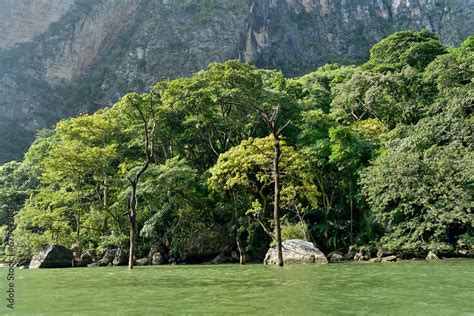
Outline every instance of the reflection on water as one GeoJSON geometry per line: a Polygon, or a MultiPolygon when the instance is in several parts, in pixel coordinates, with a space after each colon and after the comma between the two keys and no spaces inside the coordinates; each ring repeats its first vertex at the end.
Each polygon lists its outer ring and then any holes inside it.
{"type": "MultiPolygon", "coordinates": [[[[138,267],[130,272],[126,267],[110,268],[90,268],[39,270],[17,270],[15,312],[21,314],[68,315],[91,315],[206,314],[301,315],[370,314],[411,315],[415,314],[438,315],[454,314],[452,315],[474,314],[474,260],[447,260],[438,262],[407,262],[391,264],[380,264],[350,263],[319,266],[292,266],[280,268],[257,265],[240,266],[236,265],[166,266],[138,267]]],[[[0,314],[6,311],[3,305],[0,314]]]]}

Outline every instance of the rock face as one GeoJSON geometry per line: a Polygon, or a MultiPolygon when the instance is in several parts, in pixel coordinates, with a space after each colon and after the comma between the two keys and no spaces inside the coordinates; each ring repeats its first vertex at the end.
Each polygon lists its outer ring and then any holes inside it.
{"type": "Polygon", "coordinates": [[[53,126],[58,119],[99,108],[111,104],[127,91],[134,90],[142,91],[156,81],[188,75],[207,66],[210,62],[238,59],[261,67],[282,69],[289,75],[302,74],[328,62],[359,62],[367,59],[370,47],[386,36],[398,30],[427,28],[438,32],[443,43],[455,45],[471,34],[474,17],[474,0],[374,0],[358,1],[336,0],[255,0],[228,1],[172,0],[2,0],[0,6],[0,121],[0,162],[20,158],[32,140],[37,129],[53,126]]]}
{"type": "Polygon", "coordinates": [[[3,0],[0,4],[0,35],[0,47],[7,48],[19,43],[25,42],[46,31],[51,24],[58,21],[73,5],[74,0],[39,0],[31,1],[3,0]]]}
{"type": "Polygon", "coordinates": [[[29,268],[58,268],[71,267],[74,259],[73,254],[71,250],[63,246],[59,245],[53,243],[46,246],[38,255],[34,256],[30,263],[29,268]]]}
{"type": "MultiPolygon", "coordinates": [[[[315,247],[313,243],[307,241],[296,239],[291,240],[283,241],[282,245],[283,249],[283,260],[285,264],[327,264],[328,261],[325,255],[319,249],[315,247]]],[[[267,253],[264,260],[264,264],[276,264],[277,259],[276,252],[276,248],[270,248],[267,253]]]]}

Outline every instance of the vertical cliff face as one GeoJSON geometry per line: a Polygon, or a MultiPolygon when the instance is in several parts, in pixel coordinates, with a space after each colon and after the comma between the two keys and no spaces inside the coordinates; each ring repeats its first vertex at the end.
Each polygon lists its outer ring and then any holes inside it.
{"type": "Polygon", "coordinates": [[[59,118],[93,110],[112,103],[129,90],[142,90],[157,81],[187,75],[206,66],[211,62],[235,58],[261,67],[283,69],[288,75],[299,75],[327,62],[361,62],[367,59],[369,48],[382,38],[398,30],[427,28],[438,32],[443,43],[455,45],[473,32],[474,0],[243,0],[239,1],[221,0],[48,0],[2,0],[0,6],[0,110],[0,161],[18,159],[31,141],[37,129],[52,126],[59,118]]]}
{"type": "Polygon", "coordinates": [[[73,5],[74,0],[26,0],[22,1],[14,0],[2,0],[0,3],[0,48],[7,48],[19,43],[28,41],[46,31],[51,24],[58,21],[73,5]]]}
{"type": "Polygon", "coordinates": [[[440,39],[446,44],[455,45],[473,33],[474,0],[362,0],[358,1],[340,0],[284,0],[253,1],[246,28],[243,30],[240,51],[240,59],[265,67],[279,67],[291,75],[296,75],[313,69],[317,66],[329,62],[362,62],[368,58],[368,49],[383,38],[396,31],[408,29],[420,30],[424,28],[438,32],[440,39]]]}

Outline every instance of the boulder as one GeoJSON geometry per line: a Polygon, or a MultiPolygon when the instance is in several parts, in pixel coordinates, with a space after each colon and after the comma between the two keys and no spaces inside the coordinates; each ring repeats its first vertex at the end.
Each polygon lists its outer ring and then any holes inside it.
{"type": "Polygon", "coordinates": [[[369,261],[369,263],[378,263],[382,262],[382,258],[378,257],[374,258],[371,258],[369,261]]]}
{"type": "Polygon", "coordinates": [[[345,259],[348,260],[354,259],[355,256],[357,252],[357,248],[354,246],[350,246],[346,255],[345,254],[345,259]]]}
{"type": "Polygon", "coordinates": [[[163,263],[163,259],[160,253],[156,253],[151,256],[151,264],[154,265],[158,265],[163,263]]]}
{"type": "Polygon", "coordinates": [[[48,245],[37,255],[33,257],[29,265],[29,268],[57,268],[72,267],[73,263],[73,254],[71,250],[63,246],[59,245],[53,243],[48,245]]]}
{"type": "Polygon", "coordinates": [[[150,260],[149,259],[145,257],[146,258],[143,258],[136,260],[136,265],[139,266],[145,266],[150,264],[150,260]]]}
{"type": "Polygon", "coordinates": [[[224,263],[224,256],[220,254],[215,257],[215,258],[210,261],[210,263],[215,264],[220,264],[224,263]]]}
{"type": "Polygon", "coordinates": [[[75,261],[74,266],[77,267],[85,267],[92,263],[93,263],[93,258],[90,253],[86,252],[87,253],[82,254],[79,259],[78,261],[75,261]]]}
{"type": "Polygon", "coordinates": [[[381,260],[382,263],[391,262],[395,262],[397,261],[397,257],[393,255],[385,257],[384,256],[381,260]]]}
{"type": "Polygon", "coordinates": [[[110,249],[106,250],[101,260],[98,261],[98,266],[107,266],[112,263],[115,258],[117,251],[116,249],[110,249]]]}
{"type": "MultiPolygon", "coordinates": [[[[282,245],[283,255],[283,260],[285,264],[313,264],[315,263],[326,264],[329,262],[323,252],[316,248],[312,242],[310,242],[298,239],[294,239],[290,240],[283,241],[282,245]]],[[[275,248],[270,248],[267,252],[264,260],[264,264],[276,264],[277,260],[277,254],[275,248]]]]}
{"type": "Polygon", "coordinates": [[[330,263],[331,262],[339,262],[344,260],[344,257],[342,252],[338,251],[334,251],[330,253],[329,253],[327,257],[330,263]]]}
{"type": "Polygon", "coordinates": [[[354,256],[353,260],[356,261],[366,261],[371,259],[371,254],[367,252],[363,250],[365,249],[360,249],[354,256]]]}
{"type": "Polygon", "coordinates": [[[426,257],[425,259],[428,260],[437,260],[439,259],[437,255],[432,251],[430,251],[426,257]]]}
{"type": "Polygon", "coordinates": [[[157,245],[153,245],[155,246],[152,246],[148,255],[149,256],[147,256],[150,262],[149,264],[154,265],[156,265],[163,264],[165,260],[164,259],[159,250],[161,248],[157,245]]]}
{"type": "Polygon", "coordinates": [[[380,258],[389,256],[393,255],[393,252],[382,248],[379,248],[377,251],[377,257],[381,257],[380,258]]]}
{"type": "Polygon", "coordinates": [[[127,265],[128,263],[129,257],[127,252],[121,249],[118,249],[115,254],[115,256],[113,260],[113,265],[116,266],[120,266],[127,265]]]}

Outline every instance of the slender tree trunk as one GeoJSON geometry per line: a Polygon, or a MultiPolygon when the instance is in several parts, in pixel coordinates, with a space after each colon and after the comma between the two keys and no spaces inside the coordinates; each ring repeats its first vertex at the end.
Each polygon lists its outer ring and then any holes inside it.
{"type": "Polygon", "coordinates": [[[102,227],[102,233],[104,236],[108,228],[108,216],[107,212],[108,208],[109,192],[109,188],[107,184],[107,179],[104,179],[104,186],[103,199],[104,215],[102,227]]]}
{"type": "Polygon", "coordinates": [[[236,241],[239,253],[240,260],[240,264],[243,265],[247,264],[246,263],[246,256],[245,249],[242,247],[240,238],[240,234],[239,234],[236,239],[236,241]]]}
{"type": "Polygon", "coordinates": [[[134,259],[134,255],[136,235],[136,224],[137,200],[136,191],[137,185],[136,183],[132,183],[132,191],[130,199],[130,210],[129,214],[130,226],[130,233],[129,237],[130,241],[129,254],[129,261],[128,265],[129,269],[133,269],[134,259]]]}
{"type": "Polygon", "coordinates": [[[233,190],[232,193],[232,197],[234,212],[235,220],[237,228],[237,233],[236,242],[239,253],[239,261],[241,265],[247,264],[246,263],[246,256],[244,247],[242,246],[241,239],[241,234],[240,229],[238,223],[238,217],[237,206],[235,190],[233,190]]]}
{"type": "Polygon", "coordinates": [[[281,188],[280,179],[280,174],[279,163],[281,155],[281,152],[279,136],[277,133],[274,133],[274,150],[275,150],[273,167],[274,179],[274,211],[275,233],[276,242],[277,260],[277,266],[283,266],[282,244],[281,235],[280,212],[280,192],[281,188]]]}
{"type": "Polygon", "coordinates": [[[353,205],[352,188],[352,183],[350,180],[349,184],[349,188],[350,206],[350,243],[352,246],[353,242],[353,205]]]}

